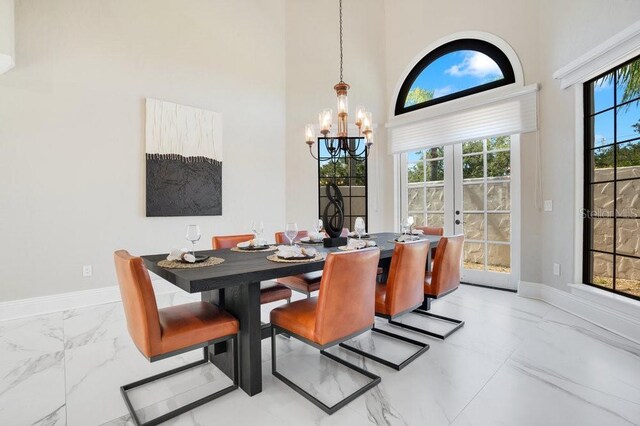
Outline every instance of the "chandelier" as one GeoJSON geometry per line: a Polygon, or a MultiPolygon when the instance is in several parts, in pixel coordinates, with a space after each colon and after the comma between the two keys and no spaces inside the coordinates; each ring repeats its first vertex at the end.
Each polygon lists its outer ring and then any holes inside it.
{"type": "MultiPolygon", "coordinates": [[[[330,133],[333,123],[333,110],[329,108],[319,113],[319,127],[322,137],[318,137],[318,142],[324,144],[330,160],[335,161],[341,157],[346,158],[351,158],[358,161],[363,161],[367,158],[370,148],[373,144],[372,114],[362,106],[357,106],[355,114],[355,124],[358,128],[358,137],[348,137],[348,100],[347,93],[351,86],[343,81],[343,33],[342,0],[339,0],[339,24],[340,30],[339,34],[340,48],[340,80],[334,87],[337,97],[337,131],[335,136],[330,133]]],[[[313,124],[307,124],[305,130],[305,140],[309,148],[311,156],[317,160],[312,148],[316,139],[316,135],[313,124]]]]}

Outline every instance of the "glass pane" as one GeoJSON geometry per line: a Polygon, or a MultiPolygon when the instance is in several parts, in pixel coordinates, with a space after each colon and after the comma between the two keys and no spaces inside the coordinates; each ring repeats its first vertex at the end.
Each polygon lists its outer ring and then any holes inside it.
{"type": "Polygon", "coordinates": [[[407,153],[407,161],[410,162],[415,162],[420,161],[422,160],[424,155],[423,152],[424,151],[414,151],[416,152],[411,152],[407,153]]]}
{"type": "Polygon", "coordinates": [[[438,213],[427,213],[427,226],[434,227],[444,227],[444,214],[438,213]]]}
{"type": "Polygon", "coordinates": [[[626,104],[617,108],[616,125],[616,141],[620,142],[640,137],[640,102],[636,101],[626,104]]]}
{"type": "Polygon", "coordinates": [[[510,182],[495,183],[487,182],[487,208],[489,211],[496,210],[510,210],[510,182]]]}
{"type": "Polygon", "coordinates": [[[640,177],[640,140],[624,143],[617,145],[617,179],[638,178],[640,177]]]}
{"type": "Polygon", "coordinates": [[[409,211],[420,211],[424,210],[424,188],[408,188],[408,207],[409,211]]]}
{"type": "Polygon", "coordinates": [[[511,246],[507,244],[493,244],[489,243],[487,246],[487,270],[494,272],[510,273],[510,252],[511,246]]]}
{"type": "Polygon", "coordinates": [[[614,219],[609,219],[595,218],[591,220],[592,232],[592,240],[591,247],[596,250],[606,251],[612,253],[613,251],[614,229],[614,219]]]}
{"type": "Polygon", "coordinates": [[[487,177],[510,177],[510,153],[511,152],[507,151],[492,153],[487,154],[487,177]]]}
{"type": "Polygon", "coordinates": [[[408,182],[411,183],[424,182],[424,171],[423,167],[424,167],[422,162],[418,163],[409,163],[407,166],[408,182]]]}
{"type": "Polygon", "coordinates": [[[464,219],[463,225],[464,235],[466,240],[484,240],[484,213],[468,213],[463,215],[464,219]]]}
{"type": "Polygon", "coordinates": [[[614,179],[614,172],[613,168],[614,164],[614,146],[609,146],[611,147],[598,148],[591,151],[592,173],[592,181],[594,182],[612,180],[614,179]]]}
{"type": "Polygon", "coordinates": [[[609,183],[599,184],[592,184],[592,203],[593,207],[592,212],[594,216],[600,216],[613,217],[614,201],[614,186],[613,181],[609,183]]]}
{"type": "Polygon", "coordinates": [[[640,217],[640,179],[635,179],[633,180],[617,182],[617,204],[616,208],[618,217],[640,217]]]}
{"type": "Polygon", "coordinates": [[[467,156],[463,157],[463,179],[476,178],[484,178],[484,172],[483,155],[481,154],[479,155],[475,155],[467,156]]]}
{"type": "Polygon", "coordinates": [[[424,213],[420,212],[409,212],[409,216],[410,215],[414,217],[414,226],[423,226],[425,222],[424,217],[424,213]]]}
{"type": "MultiPolygon", "coordinates": [[[[364,217],[366,213],[366,198],[362,197],[352,197],[350,205],[350,214],[354,216],[360,216],[364,217]]],[[[344,201],[348,204],[348,199],[344,201]]]]}
{"type": "Polygon", "coordinates": [[[591,252],[592,272],[593,274],[592,279],[592,283],[606,288],[613,289],[613,255],[591,252]]]}
{"type": "MultiPolygon", "coordinates": [[[[363,186],[352,186],[351,188],[347,187],[344,187],[344,190],[343,195],[351,193],[351,196],[356,197],[365,197],[365,189],[367,189],[363,186]]],[[[343,190],[342,186],[340,189],[343,190]]]]}
{"type": "Polygon", "coordinates": [[[491,82],[504,79],[502,72],[494,60],[483,53],[471,50],[458,50],[444,55],[430,63],[418,76],[411,86],[404,103],[405,107],[418,104],[491,82]]]}
{"type": "Polygon", "coordinates": [[[484,244],[480,243],[466,242],[465,240],[464,245],[464,265],[463,265],[465,269],[484,270],[484,244]]]}
{"type": "Polygon", "coordinates": [[[462,144],[463,154],[469,154],[474,153],[483,152],[483,141],[481,140],[475,140],[473,141],[465,142],[462,144]]]}
{"type": "Polygon", "coordinates": [[[495,241],[510,242],[510,214],[489,213],[487,216],[487,239],[490,241],[495,241]]]}
{"type": "Polygon", "coordinates": [[[491,138],[487,140],[487,151],[501,149],[509,149],[510,147],[510,136],[501,136],[499,137],[491,138]]]}
{"type": "Polygon", "coordinates": [[[591,93],[593,93],[593,99],[591,111],[591,114],[613,107],[614,99],[613,74],[609,74],[596,81],[591,83],[591,93]]]}
{"type": "Polygon", "coordinates": [[[616,290],[638,296],[640,296],[640,259],[635,259],[623,256],[616,256],[616,290]]]}
{"type": "Polygon", "coordinates": [[[435,186],[433,187],[427,187],[426,192],[426,202],[427,210],[432,211],[442,211],[444,208],[444,186],[435,186]]]}
{"type": "Polygon", "coordinates": [[[435,147],[429,149],[425,151],[425,158],[430,159],[440,158],[444,157],[444,147],[435,147]]]}
{"type": "Polygon", "coordinates": [[[463,184],[463,211],[484,211],[484,182],[479,184],[463,184]]]}
{"type": "Polygon", "coordinates": [[[426,162],[426,181],[444,181],[444,160],[432,160],[426,162]]]}
{"type": "Polygon", "coordinates": [[[625,254],[640,257],[640,219],[617,219],[616,223],[617,227],[617,235],[616,252],[620,254],[625,254]]]}
{"type": "Polygon", "coordinates": [[[638,82],[638,76],[640,61],[639,59],[621,68],[617,72],[617,85],[616,89],[617,93],[617,103],[619,104],[640,97],[640,86],[638,82]]]}
{"type": "Polygon", "coordinates": [[[598,147],[614,143],[614,110],[610,110],[599,114],[591,118],[592,140],[592,147],[598,147]]]}

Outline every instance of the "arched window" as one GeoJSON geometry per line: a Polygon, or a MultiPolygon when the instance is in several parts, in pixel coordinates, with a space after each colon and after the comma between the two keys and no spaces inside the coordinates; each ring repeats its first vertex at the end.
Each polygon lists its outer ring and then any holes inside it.
{"type": "Polygon", "coordinates": [[[430,52],[420,60],[408,75],[401,87],[395,106],[395,115],[398,115],[479,92],[510,84],[515,82],[514,71],[506,55],[497,47],[486,41],[474,39],[458,39],[440,46],[430,52]]]}

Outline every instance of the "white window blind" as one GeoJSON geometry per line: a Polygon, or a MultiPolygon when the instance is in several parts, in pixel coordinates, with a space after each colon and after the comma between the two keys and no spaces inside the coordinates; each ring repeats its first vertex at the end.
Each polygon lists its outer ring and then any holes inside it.
{"type": "Polygon", "coordinates": [[[513,87],[508,86],[468,97],[416,111],[411,117],[397,116],[388,124],[390,141],[389,150],[394,154],[415,150],[458,143],[470,140],[488,138],[498,136],[525,133],[537,130],[537,85],[513,87]]]}

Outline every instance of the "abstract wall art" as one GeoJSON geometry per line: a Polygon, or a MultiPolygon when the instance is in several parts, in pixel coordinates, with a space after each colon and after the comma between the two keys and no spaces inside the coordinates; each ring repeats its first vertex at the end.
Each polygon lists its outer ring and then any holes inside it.
{"type": "Polygon", "coordinates": [[[221,114],[192,107],[154,99],[146,98],[146,217],[171,216],[205,216],[222,214],[222,119],[221,114]]]}

